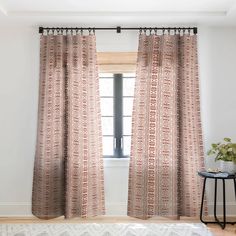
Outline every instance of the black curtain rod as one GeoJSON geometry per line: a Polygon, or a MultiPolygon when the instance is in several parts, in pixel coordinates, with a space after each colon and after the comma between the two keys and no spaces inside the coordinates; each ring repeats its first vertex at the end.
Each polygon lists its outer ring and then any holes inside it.
{"type": "Polygon", "coordinates": [[[184,30],[193,30],[193,34],[197,34],[197,27],[133,27],[122,27],[119,26],[115,27],[76,27],[39,27],[39,33],[43,34],[44,30],[48,31],[51,30],[57,30],[61,31],[66,30],[82,30],[80,31],[86,30],[90,31],[105,30],[116,30],[117,33],[121,33],[121,30],[169,30],[167,31],[173,30],[177,31],[184,30]]]}

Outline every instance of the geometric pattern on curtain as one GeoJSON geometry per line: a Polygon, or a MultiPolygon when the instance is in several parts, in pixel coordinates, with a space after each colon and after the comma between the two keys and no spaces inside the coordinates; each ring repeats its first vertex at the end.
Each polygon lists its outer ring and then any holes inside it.
{"type": "Polygon", "coordinates": [[[134,100],[133,110],[132,125],[131,157],[129,171],[128,215],[131,216],[144,219],[157,215],[166,216],[197,216],[199,213],[201,197],[201,185],[202,181],[197,175],[197,171],[203,169],[204,165],[204,159],[200,111],[197,47],[197,35],[150,35],[140,34],[139,43],[134,100]]]}
{"type": "Polygon", "coordinates": [[[32,200],[32,213],[36,216],[43,219],[49,219],[64,215],[67,218],[80,216],[81,217],[87,217],[105,214],[104,199],[104,175],[103,170],[102,147],[101,115],[100,110],[99,81],[97,65],[96,44],[95,35],[42,35],[40,42],[40,82],[38,120],[38,128],[34,172],[32,200]]]}

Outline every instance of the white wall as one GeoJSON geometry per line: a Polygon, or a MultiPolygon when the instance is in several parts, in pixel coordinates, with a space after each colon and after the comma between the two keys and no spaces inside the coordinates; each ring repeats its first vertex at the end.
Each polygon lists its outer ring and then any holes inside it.
{"type": "MultiPolygon", "coordinates": [[[[38,88],[39,60],[39,40],[37,28],[23,28],[0,29],[0,77],[1,81],[0,94],[0,109],[1,113],[0,120],[0,215],[30,215],[32,175],[36,134],[37,112],[38,88]]],[[[212,142],[217,141],[226,136],[230,136],[236,140],[236,122],[234,122],[236,115],[236,110],[234,106],[236,103],[236,95],[235,91],[236,83],[235,75],[236,61],[236,28],[208,28],[200,27],[199,34],[199,53],[202,111],[202,116],[206,149],[212,142]]],[[[105,188],[107,211],[108,214],[125,215],[126,210],[128,183],[128,160],[119,160],[113,161],[105,160],[105,188]]],[[[119,35],[114,32],[97,32],[97,45],[98,51],[136,51],[138,42],[137,33],[131,32],[123,32],[119,35]]],[[[231,205],[230,213],[235,214],[234,196],[231,188],[227,185],[230,196],[229,201],[231,205]]],[[[208,193],[212,193],[212,186],[208,186],[208,193]]],[[[212,205],[212,199],[210,198],[209,204],[212,205]]]]}
{"type": "MultiPolygon", "coordinates": [[[[236,81],[236,28],[200,28],[199,37],[199,54],[200,72],[202,120],[205,143],[205,150],[209,149],[211,143],[220,141],[225,137],[231,137],[236,142],[236,81]]],[[[227,210],[229,214],[236,215],[236,205],[234,191],[232,182],[228,181],[227,180],[226,187],[228,206],[227,210]]],[[[213,205],[213,198],[214,188],[213,181],[210,181],[212,185],[208,185],[209,207],[210,213],[212,213],[213,205]]],[[[218,164],[214,162],[213,158],[208,157],[206,160],[207,167],[218,167],[218,164]]],[[[220,182],[219,197],[219,202],[222,202],[222,185],[220,182]]]]}
{"type": "Polygon", "coordinates": [[[38,50],[38,39],[37,34],[30,29],[0,29],[0,71],[1,75],[0,100],[1,113],[0,118],[0,204],[0,215],[11,213],[14,214],[28,214],[26,205],[30,203],[31,196],[32,174],[33,163],[35,143],[37,108],[38,74],[39,53],[38,50]]]}

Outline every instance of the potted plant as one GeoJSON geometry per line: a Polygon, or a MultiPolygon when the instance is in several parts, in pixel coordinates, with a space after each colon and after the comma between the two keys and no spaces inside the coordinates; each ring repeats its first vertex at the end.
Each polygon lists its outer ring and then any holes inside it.
{"type": "Polygon", "coordinates": [[[236,143],[232,143],[230,138],[224,138],[224,142],[214,143],[211,145],[211,149],[207,152],[207,155],[215,155],[215,161],[220,161],[220,170],[223,172],[227,172],[230,174],[235,174],[236,172],[236,143]]]}

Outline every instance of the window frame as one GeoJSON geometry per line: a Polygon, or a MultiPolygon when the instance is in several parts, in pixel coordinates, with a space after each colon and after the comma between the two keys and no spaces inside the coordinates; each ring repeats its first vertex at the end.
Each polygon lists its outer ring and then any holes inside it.
{"type": "MultiPolygon", "coordinates": [[[[113,135],[103,135],[103,137],[113,137],[113,155],[103,155],[104,159],[108,158],[117,159],[129,158],[131,156],[127,155],[124,155],[124,141],[123,137],[126,136],[132,136],[130,135],[124,135],[123,128],[123,121],[124,123],[123,117],[132,117],[128,115],[126,116],[123,115],[123,99],[127,97],[134,97],[132,96],[123,96],[123,78],[130,78],[122,75],[124,74],[120,73],[112,73],[112,77],[108,77],[108,78],[113,79],[113,127],[113,135]]],[[[112,117],[110,116],[101,116],[104,117],[112,117]]],[[[102,95],[101,98],[105,98],[102,95]]],[[[132,78],[134,77],[129,77],[132,78]]]]}

